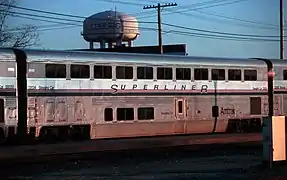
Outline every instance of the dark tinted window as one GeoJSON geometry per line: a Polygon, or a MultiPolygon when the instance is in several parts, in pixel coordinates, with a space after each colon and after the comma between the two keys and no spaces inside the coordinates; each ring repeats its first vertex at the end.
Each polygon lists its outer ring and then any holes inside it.
{"type": "Polygon", "coordinates": [[[117,66],[116,69],[116,78],[119,79],[133,79],[133,67],[117,66]]]}
{"type": "Polygon", "coordinates": [[[225,80],[225,70],[223,69],[212,69],[212,80],[225,80]]]}
{"type": "Polygon", "coordinates": [[[111,79],[112,77],[112,68],[111,66],[107,66],[95,65],[94,68],[94,78],[99,79],[111,79]]]}
{"type": "Polygon", "coordinates": [[[172,78],[172,68],[170,68],[158,67],[157,70],[157,79],[162,80],[171,80],[172,78]]]}
{"type": "Polygon", "coordinates": [[[241,70],[237,69],[229,69],[228,72],[228,80],[235,81],[241,81],[241,70]]]}
{"type": "Polygon", "coordinates": [[[140,107],[142,108],[138,108],[138,120],[149,120],[154,119],[154,108],[152,107],[140,107]]]}
{"type": "Polygon", "coordinates": [[[104,114],[105,118],[104,116],[105,121],[113,121],[113,109],[111,108],[105,108],[104,114]]]}
{"type": "Polygon", "coordinates": [[[244,70],[244,80],[247,81],[256,81],[257,79],[257,71],[255,70],[244,70]]]}
{"type": "Polygon", "coordinates": [[[46,77],[47,78],[66,78],[66,65],[64,64],[46,64],[45,67],[46,73],[45,71],[46,77]]]}
{"type": "Polygon", "coordinates": [[[178,101],[178,113],[183,113],[183,101],[178,101]]]}
{"type": "Polygon", "coordinates": [[[137,67],[137,79],[153,79],[153,67],[137,67]]]}
{"type": "Polygon", "coordinates": [[[134,120],[134,109],[132,108],[117,108],[117,120],[134,120]]]}
{"type": "Polygon", "coordinates": [[[195,68],[194,71],[194,79],[197,80],[208,80],[208,69],[204,68],[195,68]]]}
{"type": "Polygon", "coordinates": [[[71,75],[71,78],[89,78],[90,76],[90,69],[89,65],[71,65],[71,73],[70,71],[71,75]]]}
{"type": "Polygon", "coordinates": [[[255,70],[244,70],[244,81],[256,81],[257,79],[257,71],[255,70]]]}
{"type": "Polygon", "coordinates": [[[283,70],[283,80],[287,80],[287,70],[283,70]]]}
{"type": "Polygon", "coordinates": [[[191,80],[191,69],[189,68],[176,68],[176,80],[191,80]]]}

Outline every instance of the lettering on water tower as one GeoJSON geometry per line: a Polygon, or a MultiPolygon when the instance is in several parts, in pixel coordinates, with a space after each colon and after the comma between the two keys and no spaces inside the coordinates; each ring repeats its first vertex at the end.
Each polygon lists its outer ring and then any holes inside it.
{"type": "Polygon", "coordinates": [[[112,28],[117,29],[121,29],[121,23],[119,22],[102,22],[104,23],[91,24],[91,29],[97,30],[98,29],[102,30],[106,29],[110,29],[112,28]]]}

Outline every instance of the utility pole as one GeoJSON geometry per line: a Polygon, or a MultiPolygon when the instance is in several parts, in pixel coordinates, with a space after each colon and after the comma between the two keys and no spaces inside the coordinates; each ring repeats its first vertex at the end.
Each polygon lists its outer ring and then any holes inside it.
{"type": "Polygon", "coordinates": [[[284,16],[283,18],[284,13],[283,8],[284,10],[283,4],[283,0],[280,0],[280,59],[283,60],[284,58],[284,16]]]}
{"type": "Polygon", "coordinates": [[[160,52],[160,54],[163,54],[162,37],[161,21],[161,8],[173,6],[177,6],[177,4],[176,3],[172,3],[162,4],[158,3],[157,5],[144,6],[143,9],[147,9],[156,8],[158,12],[158,40],[160,52]]]}

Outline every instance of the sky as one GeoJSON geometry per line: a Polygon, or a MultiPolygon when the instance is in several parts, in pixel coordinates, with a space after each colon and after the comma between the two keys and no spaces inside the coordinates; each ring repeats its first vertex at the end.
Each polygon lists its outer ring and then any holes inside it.
{"type": "MultiPolygon", "coordinates": [[[[162,25],[163,33],[163,44],[186,44],[188,55],[193,56],[229,57],[250,58],[258,57],[265,58],[279,58],[279,0],[170,0],[150,0],[146,1],[130,0],[17,0],[18,6],[46,11],[87,17],[100,12],[113,9],[134,16],[138,19],[140,28],[140,36],[133,42],[134,46],[151,45],[157,45],[158,41],[157,30],[148,30],[145,28],[157,28],[157,13],[155,9],[144,9],[141,4],[148,5],[154,5],[158,2],[165,3],[177,3],[176,7],[167,7],[162,10],[162,22],[168,24],[185,27],[179,28],[162,25]],[[207,36],[207,31],[215,31],[222,34],[214,34],[207,36]],[[243,36],[234,38],[233,34],[242,34],[243,36]],[[226,36],[230,36],[234,39],[226,39],[226,36]],[[155,22],[147,24],[146,21],[155,22]],[[172,30],[177,32],[173,32],[165,33],[172,30]],[[257,37],[259,36],[270,36],[268,37],[257,37]]],[[[36,20],[31,20],[21,17],[14,17],[9,19],[9,26],[24,24],[34,24],[39,27],[40,39],[39,45],[32,48],[59,49],[66,49],[89,48],[89,43],[84,40],[81,34],[83,18],[73,18],[33,12],[25,10],[14,9],[13,11],[38,15],[49,16],[41,19],[53,21],[47,22],[36,20]],[[55,17],[76,20],[77,22],[51,19],[55,17]],[[72,26],[63,24],[64,23],[72,23],[77,25],[72,26]],[[58,24],[54,23],[56,20],[58,24]]],[[[284,53],[287,54],[287,48],[284,53]]],[[[34,17],[32,16],[23,16],[26,17],[34,17]]]]}

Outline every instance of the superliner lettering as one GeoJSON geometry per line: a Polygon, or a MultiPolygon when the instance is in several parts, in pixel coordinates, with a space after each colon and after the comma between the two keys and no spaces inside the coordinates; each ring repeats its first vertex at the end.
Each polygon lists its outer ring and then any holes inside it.
{"type": "MultiPolygon", "coordinates": [[[[185,85],[177,85],[171,86],[165,85],[160,87],[159,85],[155,85],[151,88],[154,90],[184,90],[188,90],[187,86],[185,85]]],[[[111,88],[114,92],[115,93],[119,91],[117,90],[126,90],[126,85],[120,84],[122,85],[114,84],[110,86],[112,87],[111,88]]],[[[148,85],[145,84],[145,85],[139,87],[137,84],[133,84],[132,86],[132,90],[140,89],[143,90],[148,90],[148,85]]],[[[202,93],[206,93],[208,89],[208,85],[202,85],[200,89],[200,90],[202,93]]],[[[193,85],[188,89],[193,90],[197,90],[196,85],[193,85]]]]}

